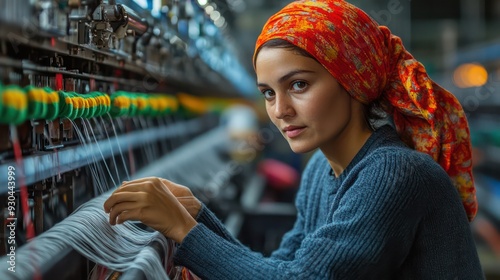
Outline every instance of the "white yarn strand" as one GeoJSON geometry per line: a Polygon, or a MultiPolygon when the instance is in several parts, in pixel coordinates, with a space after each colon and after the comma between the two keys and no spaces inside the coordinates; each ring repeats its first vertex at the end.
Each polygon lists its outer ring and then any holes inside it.
{"type": "Polygon", "coordinates": [[[102,204],[112,192],[108,192],[82,205],[72,214],[64,220],[25,245],[16,251],[16,264],[15,273],[8,271],[8,258],[5,256],[0,259],[0,279],[33,279],[33,276],[45,261],[55,258],[64,248],[71,247],[83,256],[91,261],[114,271],[124,271],[134,268],[142,270],[147,279],[169,279],[168,275],[159,255],[149,244],[156,241],[168,255],[172,255],[170,251],[174,249],[173,241],[168,240],[160,233],[141,229],[131,221],[119,225],[111,226],[108,221],[108,215],[104,212],[102,204]]]}

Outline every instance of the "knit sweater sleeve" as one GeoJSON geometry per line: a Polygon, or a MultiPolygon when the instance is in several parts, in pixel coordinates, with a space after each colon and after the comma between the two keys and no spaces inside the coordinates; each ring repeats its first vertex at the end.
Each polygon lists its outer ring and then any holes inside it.
{"type": "Polygon", "coordinates": [[[241,244],[224,226],[218,217],[211,211],[210,211],[206,205],[202,203],[202,206],[196,218],[197,222],[205,225],[209,229],[217,235],[221,237],[229,242],[236,244],[241,244]]]}
{"type": "Polygon", "coordinates": [[[296,200],[297,216],[296,220],[292,229],[286,233],[283,237],[280,245],[278,249],[271,253],[271,258],[277,259],[285,261],[286,260],[293,260],[296,250],[300,247],[301,243],[305,236],[304,229],[305,218],[304,215],[304,209],[306,197],[306,188],[301,187],[298,192],[296,196],[296,200]]]}
{"type": "MultiPolygon", "coordinates": [[[[416,169],[408,159],[403,159],[397,154],[384,154],[376,158],[367,159],[358,165],[359,169],[350,186],[338,194],[333,206],[331,222],[325,224],[303,238],[299,248],[295,252],[293,259],[265,258],[261,254],[253,252],[245,247],[228,241],[200,223],[191,230],[179,247],[175,257],[176,263],[187,267],[204,279],[321,279],[382,279],[395,267],[399,266],[404,259],[411,245],[410,241],[401,244],[400,240],[412,240],[418,220],[411,211],[421,208],[417,186],[421,184],[415,171],[416,169]]],[[[314,207],[326,207],[321,204],[314,207]]]]}

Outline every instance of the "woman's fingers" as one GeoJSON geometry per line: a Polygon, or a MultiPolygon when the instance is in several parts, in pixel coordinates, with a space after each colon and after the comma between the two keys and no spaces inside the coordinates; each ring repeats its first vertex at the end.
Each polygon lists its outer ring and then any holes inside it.
{"type": "Polygon", "coordinates": [[[111,195],[105,202],[104,205],[104,209],[106,213],[109,213],[112,208],[117,204],[127,202],[137,202],[139,198],[137,192],[133,192],[127,191],[129,192],[116,192],[111,195]]]}
{"type": "Polygon", "coordinates": [[[186,196],[192,196],[192,193],[190,189],[182,185],[180,185],[166,179],[161,179],[162,183],[177,197],[186,196]]]}
{"type": "Polygon", "coordinates": [[[201,208],[201,203],[198,199],[193,196],[188,196],[186,197],[177,197],[177,199],[193,218],[196,219],[201,208]]]}
{"type": "Polygon", "coordinates": [[[111,225],[119,224],[124,222],[124,221],[132,219],[135,220],[139,220],[141,219],[140,215],[137,215],[141,212],[136,210],[140,209],[140,204],[142,203],[136,202],[123,202],[117,204],[112,207],[109,213],[109,221],[111,225]]]}
{"type": "Polygon", "coordinates": [[[131,183],[138,183],[146,181],[157,180],[160,178],[156,177],[144,177],[142,178],[141,178],[129,181],[124,181],[123,180],[122,185],[125,185],[131,183]]]}
{"type": "Polygon", "coordinates": [[[121,224],[125,222],[126,221],[140,221],[140,213],[139,209],[134,209],[136,210],[130,210],[124,211],[119,214],[116,219],[116,224],[121,224]]]}
{"type": "Polygon", "coordinates": [[[136,191],[138,187],[131,189],[130,188],[132,185],[139,186],[138,188],[142,187],[146,184],[149,185],[153,185],[157,187],[166,187],[175,197],[191,196],[193,195],[190,189],[182,185],[177,184],[169,180],[163,178],[155,177],[146,177],[130,181],[124,181],[120,187],[114,192],[125,191],[136,191]]]}

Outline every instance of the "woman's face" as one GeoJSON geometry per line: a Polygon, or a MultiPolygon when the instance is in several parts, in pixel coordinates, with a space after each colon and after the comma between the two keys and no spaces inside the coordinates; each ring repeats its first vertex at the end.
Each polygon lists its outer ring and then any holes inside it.
{"type": "Polygon", "coordinates": [[[290,145],[291,149],[297,153],[303,153],[311,151],[317,148],[329,150],[338,140],[342,133],[348,126],[354,113],[352,109],[352,103],[355,102],[326,69],[314,59],[301,55],[290,49],[264,47],[258,54],[255,64],[258,87],[266,100],[266,110],[271,120],[281,132],[290,145]]]}

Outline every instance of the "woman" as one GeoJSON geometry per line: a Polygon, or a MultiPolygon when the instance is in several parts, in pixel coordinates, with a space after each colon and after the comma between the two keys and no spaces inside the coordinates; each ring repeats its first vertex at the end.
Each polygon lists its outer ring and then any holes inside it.
{"type": "Polygon", "coordinates": [[[148,178],[125,183],[104,204],[112,224],[138,219],[180,244],[175,258],[177,263],[187,267],[204,279],[484,279],[469,225],[477,210],[470,159],[471,151],[468,126],[461,106],[453,96],[430,80],[423,67],[403,47],[399,38],[392,35],[386,27],[379,26],[361,10],[345,1],[299,1],[291,3],[269,19],[257,41],[253,60],[259,88],[266,100],[266,109],[272,121],[282,132],[294,152],[303,153],[318,148],[305,169],[296,201],[298,216],[293,229],[285,235],[279,248],[268,258],[250,250],[231,237],[217,218],[194,198],[189,189],[164,179],[148,178]],[[383,111],[390,116],[395,126],[374,127],[373,121],[383,111]],[[182,200],[175,197],[191,197],[182,200]]]}

